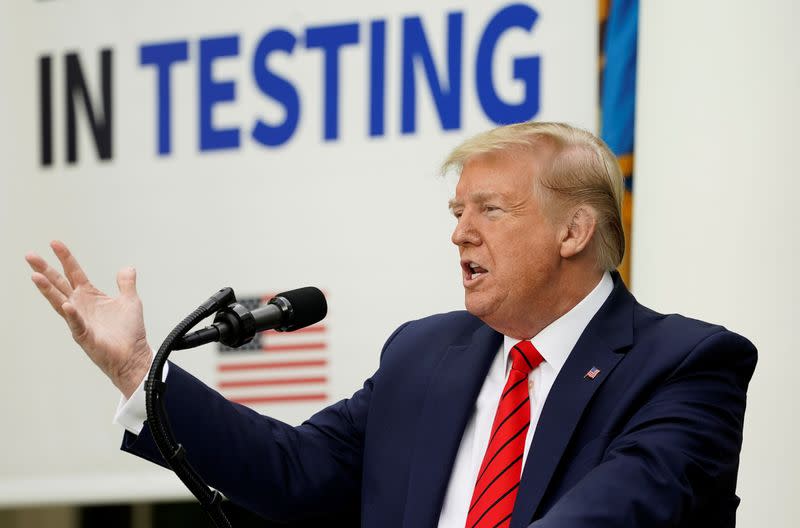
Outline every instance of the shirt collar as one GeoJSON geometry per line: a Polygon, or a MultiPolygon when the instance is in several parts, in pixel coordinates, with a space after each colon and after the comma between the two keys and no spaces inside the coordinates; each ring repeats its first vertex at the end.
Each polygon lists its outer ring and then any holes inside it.
{"type": "MultiPolygon", "coordinates": [[[[591,292],[570,310],[547,326],[530,340],[542,356],[545,362],[549,363],[558,373],[588,324],[612,292],[613,288],[613,281],[609,272],[605,272],[599,282],[591,292]]],[[[508,365],[510,351],[519,340],[508,336],[504,336],[503,348],[504,358],[504,365],[508,365]]]]}

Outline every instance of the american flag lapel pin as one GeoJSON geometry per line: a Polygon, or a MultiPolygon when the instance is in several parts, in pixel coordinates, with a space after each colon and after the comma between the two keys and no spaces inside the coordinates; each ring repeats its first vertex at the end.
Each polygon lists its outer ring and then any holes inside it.
{"type": "Polygon", "coordinates": [[[588,379],[593,380],[599,375],[600,371],[601,370],[595,367],[593,367],[585,374],[584,379],[588,379]]]}

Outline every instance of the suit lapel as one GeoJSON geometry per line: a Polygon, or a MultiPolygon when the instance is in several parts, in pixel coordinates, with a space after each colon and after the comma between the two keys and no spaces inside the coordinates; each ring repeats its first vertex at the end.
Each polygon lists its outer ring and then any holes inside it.
{"type": "Polygon", "coordinates": [[[474,412],[474,405],[492,361],[502,341],[502,335],[482,325],[475,333],[470,344],[462,346],[452,346],[448,348],[432,376],[419,421],[419,428],[412,460],[403,526],[407,528],[435,527],[437,523],[454,461],[467,422],[474,412]]]}
{"type": "Polygon", "coordinates": [[[632,342],[632,324],[634,300],[622,283],[618,275],[614,274],[615,289],[584,331],[558,375],[549,393],[536,428],[522,475],[519,493],[512,516],[511,528],[526,527],[533,518],[574,431],[586,407],[597,390],[611,373],[632,342]],[[587,372],[594,367],[600,371],[593,379],[586,376],[587,372]]]}

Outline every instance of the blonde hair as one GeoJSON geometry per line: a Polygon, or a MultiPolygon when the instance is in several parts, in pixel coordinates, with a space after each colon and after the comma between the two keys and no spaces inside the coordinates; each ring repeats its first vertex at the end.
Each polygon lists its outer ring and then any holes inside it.
{"type": "Polygon", "coordinates": [[[596,213],[595,249],[598,266],[609,271],[616,269],[623,257],[625,245],[621,216],[621,210],[624,185],[622,173],[616,158],[605,143],[588,131],[564,123],[550,122],[525,122],[496,128],[477,135],[465,141],[450,153],[442,167],[443,174],[453,169],[459,172],[471,158],[485,154],[523,150],[536,153],[542,166],[534,188],[541,195],[543,207],[561,212],[580,205],[589,205],[596,213]]]}

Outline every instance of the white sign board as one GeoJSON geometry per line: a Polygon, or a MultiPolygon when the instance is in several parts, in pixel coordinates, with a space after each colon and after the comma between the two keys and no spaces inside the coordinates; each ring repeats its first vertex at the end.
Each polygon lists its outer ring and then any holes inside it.
{"type": "Polygon", "coordinates": [[[2,314],[4,380],[0,387],[0,410],[5,426],[0,445],[0,505],[52,502],[102,502],[185,496],[181,483],[168,472],[118,451],[122,430],[110,423],[119,394],[70,339],[66,327],[34,289],[23,256],[27,250],[48,253],[47,242],[56,237],[68,243],[98,288],[115,292],[114,272],[127,264],[137,268],[149,339],[155,347],[181,318],[226,284],[249,300],[312,283],[327,292],[330,311],[321,328],[282,341],[267,334],[253,352],[260,361],[295,365],[231,375],[230,357],[213,346],[175,353],[173,358],[200,378],[278,418],[296,424],[326,404],[348,396],[376,369],[383,340],[402,322],[436,312],[463,309],[457,251],[448,238],[454,225],[446,206],[451,188],[435,175],[446,153],[464,138],[501,123],[532,119],[565,121],[595,130],[597,118],[597,17],[595,1],[477,2],[317,2],[315,6],[244,1],[224,4],[149,0],[133,3],[53,0],[2,5],[0,61],[4,66],[0,95],[2,115],[0,174],[0,257],[9,295],[2,314]],[[235,384],[254,379],[296,380],[254,389],[235,384]]]}

